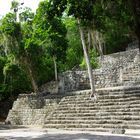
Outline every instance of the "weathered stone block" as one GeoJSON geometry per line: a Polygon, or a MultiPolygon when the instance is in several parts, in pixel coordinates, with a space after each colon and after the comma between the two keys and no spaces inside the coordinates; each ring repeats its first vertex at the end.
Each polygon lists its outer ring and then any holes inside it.
{"type": "Polygon", "coordinates": [[[114,134],[125,134],[125,129],[119,128],[115,128],[111,130],[111,133],[114,134]]]}

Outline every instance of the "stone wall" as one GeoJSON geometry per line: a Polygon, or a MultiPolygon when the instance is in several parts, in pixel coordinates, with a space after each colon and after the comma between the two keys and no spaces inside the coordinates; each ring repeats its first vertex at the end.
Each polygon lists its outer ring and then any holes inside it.
{"type": "MultiPolygon", "coordinates": [[[[97,88],[108,87],[112,86],[115,84],[121,85],[123,72],[125,72],[127,67],[133,66],[133,65],[138,63],[139,59],[139,53],[138,49],[135,49],[127,51],[111,54],[109,55],[105,55],[103,59],[99,58],[101,57],[98,58],[100,66],[100,68],[92,71],[95,77],[95,81],[96,85],[97,88]]],[[[90,88],[88,75],[87,71],[77,70],[75,71],[69,71],[62,73],[59,77],[61,85],[59,85],[59,89],[64,89],[59,91],[63,92],[72,91],[76,90],[89,89],[90,88]]]]}
{"type": "MultiPolygon", "coordinates": [[[[138,49],[131,49],[133,50],[128,49],[127,51],[121,52],[116,53],[108,55],[104,55],[103,59],[102,60],[100,56],[98,59],[99,63],[99,68],[92,71],[95,78],[96,88],[109,87],[122,84],[122,76],[124,71],[130,67],[133,67],[133,65],[138,63],[139,59],[139,53],[138,49]]],[[[77,70],[67,71],[61,74],[59,74],[59,82],[57,82],[53,81],[45,84],[40,87],[40,92],[59,93],[64,93],[68,91],[73,91],[78,90],[89,89],[90,87],[89,83],[89,79],[87,71],[85,71],[78,69],[80,70],[77,70]]]]}
{"type": "MultiPolygon", "coordinates": [[[[6,120],[6,123],[20,125],[41,125],[45,123],[44,121],[51,116],[51,113],[55,111],[60,104],[61,104],[60,101],[63,101],[62,97],[67,96],[67,91],[73,91],[78,90],[89,89],[90,88],[89,84],[89,80],[87,71],[76,70],[74,71],[69,71],[65,72],[60,75],[59,76],[59,82],[51,82],[44,85],[40,88],[40,94],[36,95],[32,94],[23,94],[19,95],[18,99],[14,102],[12,109],[9,112],[8,116],[6,120]],[[61,93],[66,93],[64,94],[61,93]]],[[[139,53],[138,49],[134,49],[134,50],[122,52],[104,56],[104,57],[103,61],[102,59],[98,58],[100,63],[100,68],[92,71],[95,77],[96,88],[115,86],[121,84],[123,84],[129,82],[129,84],[133,81],[138,81],[140,85],[140,78],[139,74],[140,72],[139,53]]],[[[135,84],[137,83],[132,83],[135,84]]]]}
{"type": "Polygon", "coordinates": [[[32,95],[34,94],[20,94],[18,98],[14,103],[12,109],[10,110],[7,118],[6,121],[7,124],[18,125],[40,125],[44,124],[44,119],[48,116],[49,116],[53,109],[54,110],[56,108],[59,103],[61,99],[60,97],[58,98],[57,98],[58,96],[54,94],[52,95],[51,93],[50,95],[46,94],[32,95]]]}
{"type": "Polygon", "coordinates": [[[53,94],[58,93],[58,91],[59,83],[56,81],[53,81],[49,82],[43,85],[39,88],[39,92],[44,93],[49,93],[53,94]]]}
{"type": "MultiPolygon", "coordinates": [[[[89,79],[87,71],[68,71],[64,73],[61,77],[61,80],[63,77],[63,81],[64,91],[69,91],[80,90],[89,89],[90,87],[89,83],[89,79]]],[[[110,85],[110,83],[114,83],[118,81],[119,77],[119,71],[117,69],[113,69],[113,68],[111,69],[107,69],[103,71],[101,70],[103,69],[94,70],[93,73],[95,77],[95,79],[96,87],[100,88],[101,87],[106,87],[110,85]]]]}

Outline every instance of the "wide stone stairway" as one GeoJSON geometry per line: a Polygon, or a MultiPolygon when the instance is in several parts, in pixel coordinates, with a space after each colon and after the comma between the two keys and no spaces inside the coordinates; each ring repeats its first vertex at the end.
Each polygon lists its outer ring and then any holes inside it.
{"type": "Polygon", "coordinates": [[[64,73],[61,78],[60,82],[62,86],[58,87],[63,91],[56,94],[41,93],[37,95],[29,94],[20,94],[18,100],[14,102],[13,107],[9,112],[6,122],[13,125],[40,125],[47,129],[56,129],[75,130],[100,131],[111,132],[114,130],[127,130],[133,129],[137,130],[140,129],[140,70],[139,55],[138,50],[133,50],[114,54],[107,56],[105,56],[104,63],[100,69],[95,70],[96,83],[97,99],[96,101],[90,98],[90,90],[86,90],[89,88],[89,79],[87,79],[86,71],[69,71],[64,73]],[[85,90],[79,90],[81,89],[87,89],[85,90]]]}
{"type": "Polygon", "coordinates": [[[113,129],[140,129],[140,101],[139,103],[140,97],[140,88],[138,87],[128,88],[126,87],[125,89],[121,88],[109,90],[99,90],[98,93],[98,98],[96,102],[89,98],[91,92],[87,91],[75,92],[67,93],[67,96],[63,98],[60,102],[58,106],[52,113],[50,116],[46,117],[45,122],[45,128],[54,128],[70,130],[82,130],[103,131],[110,131],[113,129]]]}

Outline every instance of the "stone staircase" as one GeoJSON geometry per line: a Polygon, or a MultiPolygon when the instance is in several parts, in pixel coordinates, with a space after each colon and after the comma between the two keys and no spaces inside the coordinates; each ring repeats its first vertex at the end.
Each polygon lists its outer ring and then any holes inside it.
{"type": "Polygon", "coordinates": [[[106,131],[110,131],[113,129],[140,129],[140,102],[139,104],[140,96],[140,88],[138,87],[125,87],[123,90],[123,88],[103,90],[99,90],[98,93],[98,99],[95,103],[92,99],[89,98],[90,94],[90,92],[89,91],[73,92],[67,93],[67,96],[63,97],[58,106],[51,114],[50,116],[46,117],[44,127],[47,128],[63,129],[68,130],[77,130],[106,131]]]}
{"type": "Polygon", "coordinates": [[[14,102],[13,107],[9,112],[6,122],[15,125],[41,125],[48,129],[82,130],[93,131],[101,131],[106,132],[111,131],[115,129],[140,129],[140,69],[139,56],[135,57],[139,50],[134,50],[129,54],[128,52],[118,53],[107,56],[102,68],[94,71],[97,90],[97,102],[93,101],[90,97],[90,90],[84,90],[89,88],[89,80],[86,71],[69,71],[63,74],[60,80],[63,91],[57,94],[47,94],[42,93],[37,95],[29,94],[30,95],[25,94],[19,95],[18,99],[14,102]],[[79,90],[79,87],[83,91],[72,91],[75,90],[79,90]],[[122,62],[119,60],[123,60],[122,62]]]}
{"type": "Polygon", "coordinates": [[[128,67],[123,70],[122,78],[122,82],[126,83],[124,82],[131,82],[129,83],[133,82],[137,82],[135,83],[139,82],[140,84],[140,74],[139,76],[140,70],[140,64],[139,63],[135,64],[132,64],[132,65],[128,67]]]}
{"type": "Polygon", "coordinates": [[[18,99],[14,102],[13,107],[10,111],[7,118],[6,122],[10,122],[10,124],[15,125],[41,125],[48,129],[58,129],[69,130],[92,131],[109,132],[115,129],[140,129],[140,86],[134,86],[130,87],[130,86],[121,86],[117,87],[103,88],[97,90],[97,94],[98,98],[95,103],[90,97],[90,90],[77,91],[73,92],[68,92],[64,94],[37,95],[20,95],[18,99]]]}
{"type": "MultiPolygon", "coordinates": [[[[140,55],[138,49],[133,49],[135,50],[120,52],[108,55],[104,55],[103,59],[102,60],[99,56],[99,66],[97,69],[93,70],[93,72],[95,79],[95,87],[98,88],[111,87],[131,85],[139,85],[140,83],[140,74],[139,76],[140,70],[139,71],[140,65],[140,55]]],[[[77,70],[69,71],[67,71],[61,74],[59,78],[60,83],[61,81],[62,92],[67,92],[71,91],[80,90],[90,89],[89,79],[87,71],[78,69],[77,70]]]]}

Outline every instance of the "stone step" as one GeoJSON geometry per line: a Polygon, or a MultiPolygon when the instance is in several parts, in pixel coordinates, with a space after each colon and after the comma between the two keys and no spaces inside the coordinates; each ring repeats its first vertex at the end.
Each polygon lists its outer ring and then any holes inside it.
{"type": "Polygon", "coordinates": [[[140,125],[140,122],[136,121],[135,121],[129,120],[131,121],[127,120],[129,121],[125,120],[103,120],[103,119],[96,121],[98,120],[80,120],[82,119],[78,120],[77,119],[73,120],[75,119],[71,120],[66,119],[64,120],[59,120],[55,119],[57,120],[49,120],[45,122],[46,125],[53,124],[78,124],[76,125],[83,124],[90,124],[88,125],[93,124],[105,124],[120,125],[128,125],[126,126],[133,125],[140,125]]]}
{"type": "Polygon", "coordinates": [[[86,112],[83,113],[82,111],[81,113],[74,111],[76,112],[64,112],[66,113],[62,112],[63,113],[57,112],[54,113],[54,115],[53,113],[51,117],[73,117],[80,116],[78,117],[82,116],[83,117],[90,116],[94,117],[95,116],[109,116],[113,115],[114,117],[114,115],[118,116],[122,116],[123,114],[123,116],[128,115],[132,116],[132,115],[136,116],[140,115],[140,112],[103,112],[105,111],[99,112],[99,111],[84,113],[86,112]],[[59,113],[60,113],[61,114],[57,114],[59,113]]]}
{"type": "MultiPolygon", "coordinates": [[[[132,94],[133,90],[135,92],[136,91],[140,91],[140,86],[121,86],[116,88],[112,87],[108,88],[103,88],[97,89],[98,94],[107,94],[111,92],[119,92],[117,93],[121,92],[119,93],[124,92],[129,92],[127,93],[131,92],[132,94]]],[[[85,90],[81,91],[76,91],[64,93],[66,94],[62,97],[68,96],[77,95],[90,95],[90,90],[85,90]]]]}
{"type": "MultiPolygon", "coordinates": [[[[99,132],[111,132],[112,129],[104,128],[55,128],[55,129],[62,130],[75,131],[86,131],[99,132]]],[[[53,131],[54,131],[54,128],[52,128],[47,127],[47,125],[44,125],[44,128],[49,129],[51,131],[51,128],[52,130],[53,131]]]]}
{"type": "MultiPolygon", "coordinates": [[[[140,93],[133,93],[129,94],[125,93],[119,94],[121,93],[116,94],[118,93],[114,94],[116,93],[110,93],[106,94],[102,95],[104,94],[101,95],[97,93],[98,94],[96,94],[98,99],[101,100],[109,99],[110,101],[110,99],[113,100],[113,99],[116,100],[121,100],[131,98],[129,99],[136,98],[134,99],[140,98],[140,93]]],[[[90,97],[90,95],[81,95],[77,96],[71,96],[67,97],[69,96],[64,97],[61,101],[65,101],[76,100],[74,101],[78,100],[82,100],[80,101],[85,100],[92,100],[90,97]]]]}
{"type": "Polygon", "coordinates": [[[128,104],[126,105],[131,104],[139,104],[139,102],[140,98],[134,97],[136,98],[128,98],[124,99],[124,98],[119,99],[121,98],[115,99],[109,99],[111,100],[107,99],[103,100],[97,99],[97,101],[95,102],[92,100],[86,99],[88,100],[84,99],[78,100],[72,101],[74,100],[69,100],[69,102],[65,100],[64,101],[59,103],[59,106],[63,106],[63,105],[65,106],[70,105],[74,106],[72,105],[83,106],[94,106],[99,105],[101,106],[106,105],[104,106],[111,105],[124,105],[128,104]]]}
{"type": "Polygon", "coordinates": [[[80,104],[71,104],[73,103],[65,104],[60,104],[58,108],[56,108],[62,110],[64,107],[64,110],[69,109],[67,110],[72,109],[78,109],[76,110],[84,108],[83,109],[83,110],[88,109],[86,110],[91,109],[97,109],[97,110],[102,108],[103,109],[116,109],[114,108],[119,109],[119,108],[121,109],[122,107],[129,108],[140,108],[140,104],[138,102],[134,104],[132,102],[130,103],[126,103],[128,102],[124,103],[123,102],[121,103],[116,103],[118,102],[114,103],[113,102],[111,103],[95,103],[97,104],[90,103],[86,102],[88,103],[80,104]]]}
{"type": "MultiPolygon", "coordinates": [[[[103,95],[101,96],[97,94],[97,96],[98,100],[96,101],[101,100],[103,100],[108,99],[108,100],[112,99],[116,100],[114,99],[120,99],[120,100],[129,98],[133,97],[137,97],[139,100],[140,96],[140,93],[133,93],[133,95],[131,94],[115,94],[117,95],[113,94],[113,96],[111,92],[110,94],[106,95],[103,95]]],[[[78,96],[69,96],[68,98],[68,96],[64,98],[62,98],[64,99],[60,101],[65,101],[65,102],[69,101],[73,100],[71,101],[82,100],[89,100],[87,101],[91,100],[92,102],[92,99],[90,99],[90,96],[85,95],[82,95],[78,96]]]]}
{"type": "MultiPolygon", "coordinates": [[[[111,89],[107,90],[97,89],[98,90],[97,93],[99,95],[107,95],[111,94],[109,95],[119,94],[119,95],[123,94],[127,94],[131,96],[133,94],[131,93],[135,93],[133,95],[137,94],[140,95],[140,88],[136,89],[138,88],[131,89],[127,88],[129,89],[126,88],[125,90],[125,88],[120,90],[118,89],[116,89],[112,90],[114,89],[110,90],[111,89]]],[[[74,98],[77,97],[81,96],[85,97],[90,95],[90,90],[88,90],[84,92],[79,91],[75,92],[66,93],[65,97],[64,95],[63,97],[68,98],[74,96],[74,98]]]]}
{"type": "MultiPolygon", "coordinates": [[[[49,120],[44,123],[48,125],[51,124],[78,124],[76,125],[83,124],[89,124],[87,125],[94,124],[115,124],[113,125],[118,124],[123,124],[123,121],[122,120],[118,121],[120,120],[108,120],[110,121],[104,120],[97,120],[99,121],[93,120],[80,120],[74,119],[76,120],[72,119],[74,120],[70,120],[66,119],[68,120],[49,120]]],[[[132,124],[131,122],[130,124],[132,124]]]]}
{"type": "Polygon", "coordinates": [[[54,128],[59,129],[57,128],[61,129],[66,128],[72,128],[70,129],[77,128],[85,128],[83,129],[90,128],[95,128],[93,129],[98,128],[98,129],[101,128],[99,129],[106,128],[108,129],[117,128],[132,129],[140,129],[140,125],[131,125],[127,126],[129,125],[118,124],[114,125],[115,124],[80,124],[74,123],[76,124],[72,123],[74,124],[70,123],[72,124],[47,124],[43,127],[48,128],[54,128]]]}
{"type": "Polygon", "coordinates": [[[15,110],[15,109],[10,110],[13,112],[17,112],[23,114],[31,113],[29,114],[34,113],[40,114],[44,114],[48,111],[45,109],[32,109],[20,108],[21,109],[16,110],[18,109],[15,110]]]}
{"type": "Polygon", "coordinates": [[[97,100],[95,101],[90,98],[91,97],[85,98],[80,97],[82,98],[73,99],[75,98],[64,99],[59,103],[60,105],[64,104],[64,105],[68,103],[69,104],[86,104],[84,103],[89,104],[94,104],[92,105],[101,104],[110,104],[114,103],[115,104],[119,104],[123,103],[128,104],[134,103],[134,104],[136,103],[137,105],[137,103],[140,99],[140,97],[139,96],[135,97],[125,96],[127,98],[124,98],[124,96],[120,98],[114,97],[113,99],[113,96],[110,96],[110,98],[105,97],[107,96],[101,97],[97,96],[97,100]]]}
{"type": "Polygon", "coordinates": [[[70,103],[66,104],[61,104],[63,105],[60,104],[58,108],[58,109],[62,109],[60,110],[64,109],[64,110],[68,108],[71,109],[78,109],[76,110],[80,109],[84,109],[82,110],[89,109],[101,109],[99,108],[107,109],[105,108],[111,109],[112,108],[113,109],[118,108],[116,109],[121,108],[119,109],[124,108],[140,108],[140,104],[132,104],[128,102],[129,103],[119,104],[112,104],[110,107],[110,104],[106,104],[106,105],[100,103],[100,104],[97,103],[96,105],[95,103],[91,104],[87,103],[83,104],[78,105],[80,104],[68,104],[70,103]]]}
{"type": "Polygon", "coordinates": [[[106,96],[108,95],[100,96],[97,95],[97,99],[99,99],[96,101],[110,101],[110,102],[114,101],[123,102],[123,99],[125,103],[126,101],[130,102],[132,98],[133,101],[136,101],[140,99],[140,95],[136,94],[137,95],[129,95],[125,94],[123,95],[110,95],[106,96]]]}
{"type": "Polygon", "coordinates": [[[133,79],[135,80],[130,79],[132,80],[129,79],[125,81],[123,77],[122,80],[122,82],[120,83],[114,82],[116,83],[110,83],[110,85],[108,86],[112,87],[125,86],[133,86],[136,85],[134,86],[138,85],[136,86],[140,85],[140,80],[137,80],[133,79]]]}
{"type": "MultiPolygon", "coordinates": [[[[79,104],[80,102],[82,102],[80,103],[85,102],[86,99],[87,101],[92,103],[94,101],[90,100],[90,98],[85,95],[83,95],[85,96],[81,95],[75,98],[75,96],[68,96],[61,100],[63,100],[63,103],[69,101],[69,103],[71,99],[73,102],[73,98],[78,99],[80,100],[79,104]],[[81,100],[81,98],[83,98],[84,96],[84,99],[81,100]]],[[[106,95],[107,96],[102,96],[102,98],[104,98],[101,102],[104,103],[102,102],[107,102],[108,105],[108,103],[110,100],[111,99],[106,99],[106,97],[108,97],[112,98],[111,102],[120,102],[124,100],[124,98],[120,98],[115,99],[114,100],[113,95],[108,96],[106,95]]],[[[120,96],[124,97],[125,96],[125,100],[127,100],[124,102],[131,100],[135,100],[133,99],[138,100],[139,100],[138,95],[140,94],[136,94],[136,97],[134,97],[122,95],[120,96]]],[[[28,110],[29,113],[30,109],[25,106],[24,107],[25,111],[28,110]]],[[[100,99],[96,101],[99,102],[100,102],[100,100],[100,99]]],[[[112,94],[111,92],[110,94],[112,94]]],[[[113,94],[115,94],[114,92],[113,94]]],[[[76,102],[78,102],[77,100],[76,102]]],[[[135,102],[137,102],[136,100],[135,102]]],[[[116,98],[116,95],[115,96],[116,98]]],[[[133,102],[134,104],[134,101],[133,102]]],[[[32,109],[31,110],[32,112],[32,109]]]]}
{"type": "MultiPolygon", "coordinates": [[[[115,90],[109,91],[111,90],[101,91],[96,92],[100,95],[104,95],[113,94],[111,95],[118,94],[130,94],[131,95],[133,93],[140,93],[140,89],[123,89],[119,90],[115,90]]],[[[119,88],[119,87],[118,86],[118,88],[119,88]]]]}
{"type": "MultiPolygon", "coordinates": [[[[104,91],[101,90],[97,91],[97,94],[100,95],[120,95],[124,94],[133,95],[131,94],[135,95],[134,94],[138,95],[136,94],[140,95],[140,89],[132,89],[134,90],[130,89],[131,90],[127,89],[124,89],[120,90],[102,90],[104,91]]],[[[90,95],[90,91],[84,92],[80,92],[80,90],[78,95],[78,93],[74,93],[74,92],[70,94],[71,93],[68,93],[64,96],[62,97],[68,98],[72,96],[79,97],[80,96],[84,96],[82,97],[90,95]]]]}
{"type": "Polygon", "coordinates": [[[100,92],[106,93],[111,92],[119,92],[123,91],[128,92],[132,92],[136,90],[140,90],[140,86],[136,85],[138,86],[133,85],[135,86],[122,86],[115,88],[116,87],[104,88],[96,89],[100,92]]]}
{"type": "MultiPolygon", "coordinates": [[[[111,111],[109,112],[116,110],[116,111],[122,108],[128,109],[131,110],[133,110],[137,108],[135,107],[132,108],[131,106],[131,108],[127,106],[123,106],[117,107],[107,106],[109,107],[81,107],[83,108],[79,107],[74,108],[76,107],[69,108],[67,107],[63,108],[65,107],[61,108],[60,107],[56,109],[59,111],[71,111],[69,112],[74,111],[78,111],[76,112],[80,111],[79,112],[82,110],[83,111],[87,111],[91,112],[88,110],[95,111],[99,110],[102,111],[111,111]]],[[[138,111],[140,108],[140,107],[137,109],[138,111]]]]}
{"type": "Polygon", "coordinates": [[[119,112],[128,113],[126,112],[139,113],[140,112],[140,108],[122,108],[124,109],[120,108],[122,109],[115,109],[105,110],[107,111],[103,110],[99,109],[101,110],[81,110],[83,109],[79,110],[56,110],[52,113],[57,114],[61,113],[60,114],[62,113],[63,114],[69,113],[67,114],[72,113],[88,113],[90,114],[95,113],[100,113],[101,112],[110,113],[108,114],[112,113],[117,112],[115,113],[119,112]]]}
{"type": "Polygon", "coordinates": [[[69,117],[65,116],[67,117],[62,117],[56,116],[58,117],[52,117],[52,116],[49,118],[47,118],[47,121],[52,120],[58,120],[56,119],[61,120],[67,120],[65,119],[70,120],[98,120],[98,121],[102,119],[103,120],[107,119],[111,120],[115,120],[113,119],[118,120],[128,120],[126,121],[130,120],[134,120],[132,121],[137,120],[139,120],[140,122],[140,118],[139,115],[135,116],[134,115],[130,116],[131,115],[124,115],[126,116],[122,115],[123,116],[119,115],[121,116],[113,115],[110,115],[106,116],[77,116],[73,117],[73,116],[71,117],[67,116],[69,117]]]}
{"type": "Polygon", "coordinates": [[[96,102],[106,102],[104,103],[109,102],[129,102],[127,103],[132,102],[134,102],[132,103],[139,101],[139,99],[140,97],[134,96],[129,97],[127,98],[128,97],[124,98],[118,98],[106,99],[100,100],[102,99],[99,100],[98,98],[96,102]]]}

